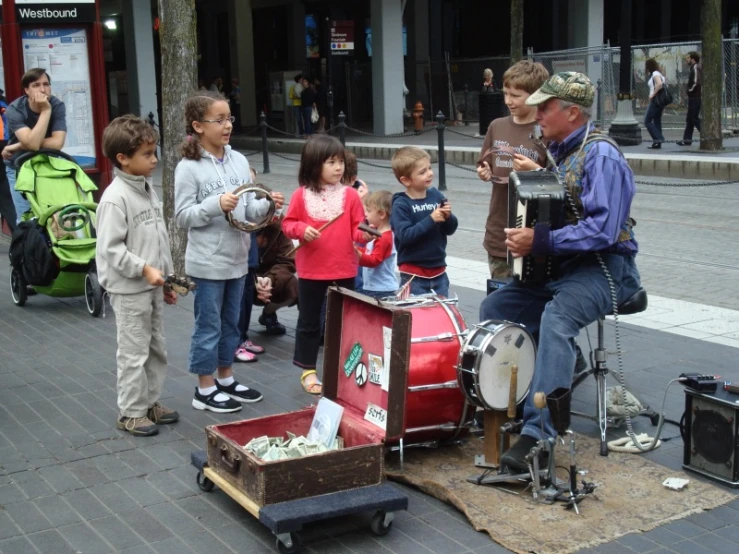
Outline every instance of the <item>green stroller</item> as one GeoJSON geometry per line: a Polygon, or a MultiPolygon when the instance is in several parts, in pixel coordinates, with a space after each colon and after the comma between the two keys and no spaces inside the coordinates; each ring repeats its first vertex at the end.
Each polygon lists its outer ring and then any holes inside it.
{"type": "MultiPolygon", "coordinates": [[[[60,151],[44,149],[37,152],[29,152],[19,157],[15,165],[20,168],[15,189],[23,193],[31,206],[31,211],[24,213],[19,228],[33,226],[37,243],[42,236],[53,257],[46,256],[52,266],[53,281],[44,285],[30,283],[35,292],[53,297],[74,297],[84,295],[88,311],[95,318],[101,313],[103,306],[103,290],[98,280],[95,262],[96,243],[95,232],[95,212],[98,204],[93,201],[93,193],[97,188],[72,157],[60,151]]],[[[27,301],[29,291],[28,266],[18,261],[21,256],[14,256],[11,245],[11,269],[10,284],[13,301],[18,306],[24,306],[27,301]]],[[[18,236],[19,244],[27,237],[18,236]]],[[[17,229],[12,242],[16,242],[17,229]]]]}

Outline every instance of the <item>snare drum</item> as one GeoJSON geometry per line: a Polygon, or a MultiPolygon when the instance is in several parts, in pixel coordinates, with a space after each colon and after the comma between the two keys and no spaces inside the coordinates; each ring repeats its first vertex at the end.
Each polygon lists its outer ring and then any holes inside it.
{"type": "Polygon", "coordinates": [[[468,334],[458,357],[457,372],[459,386],[469,402],[479,407],[490,410],[507,410],[509,403],[511,375],[512,365],[518,365],[517,380],[516,405],[521,403],[527,396],[533,376],[536,354],[536,344],[528,331],[521,325],[507,321],[489,320],[474,326],[474,330],[468,334]]]}
{"type": "Polygon", "coordinates": [[[456,364],[466,325],[453,301],[430,297],[427,301],[408,307],[412,318],[410,356],[405,407],[405,429],[404,442],[409,443],[440,439],[451,439],[457,436],[471,417],[472,407],[467,404],[458,384],[456,376],[456,364]]]}

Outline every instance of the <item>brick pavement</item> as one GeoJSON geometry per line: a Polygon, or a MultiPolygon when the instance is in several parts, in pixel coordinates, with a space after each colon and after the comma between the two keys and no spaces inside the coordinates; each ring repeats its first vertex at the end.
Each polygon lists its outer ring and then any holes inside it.
{"type": "MultiPolygon", "coordinates": [[[[237,378],[262,390],[266,399],[233,416],[194,411],[189,405],[195,380],[185,370],[192,320],[191,297],[166,310],[166,331],[170,361],[163,402],[179,410],[183,417],[176,425],[163,427],[158,437],[134,438],[115,429],[115,326],[112,312],[97,320],[87,315],[82,299],[54,299],[34,295],[23,309],[14,306],[6,289],[0,300],[0,552],[100,553],[105,552],[149,553],[274,552],[274,542],[269,532],[222,492],[202,493],[196,485],[188,454],[204,445],[204,425],[293,410],[312,401],[299,387],[296,370],[290,365],[296,316],[294,308],[279,313],[289,332],[284,338],[260,335],[255,312],[252,338],[268,349],[258,364],[235,365],[237,378]]],[[[307,552],[324,553],[384,552],[409,553],[498,553],[506,551],[483,534],[474,531],[458,511],[413,489],[401,487],[410,497],[409,512],[399,514],[389,535],[378,539],[367,530],[368,516],[344,518],[314,525],[303,534],[307,552]]],[[[711,369],[729,378],[738,379],[734,349],[623,325],[624,360],[633,389],[654,405],[660,404],[664,384],[682,370],[705,370],[707,359],[712,361],[711,369]]],[[[653,531],[626,536],[588,552],[730,552],[739,550],[739,499],[725,506],[659,527],[653,531]]],[[[683,446],[676,438],[648,456],[658,462],[679,471],[683,446]]],[[[469,323],[474,321],[483,293],[460,288],[460,308],[469,323]]],[[[667,417],[680,418],[683,396],[678,386],[668,393],[667,417]]],[[[594,394],[587,384],[576,391],[574,407],[592,411],[594,394]]],[[[7,241],[0,240],[0,282],[8,283],[7,241]]],[[[594,424],[576,420],[575,429],[594,436],[594,424]]],[[[647,420],[639,420],[635,429],[651,429],[647,420]]],[[[675,435],[675,428],[667,426],[665,435],[675,435]]]]}

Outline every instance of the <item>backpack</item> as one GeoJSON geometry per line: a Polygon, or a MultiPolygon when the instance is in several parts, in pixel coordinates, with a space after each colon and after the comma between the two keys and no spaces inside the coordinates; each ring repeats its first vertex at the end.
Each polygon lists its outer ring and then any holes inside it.
{"type": "Polygon", "coordinates": [[[10,248],[10,261],[13,268],[21,273],[27,284],[35,286],[49,286],[56,278],[60,271],[57,261],[49,246],[43,229],[36,220],[20,222],[13,233],[10,248]]]}

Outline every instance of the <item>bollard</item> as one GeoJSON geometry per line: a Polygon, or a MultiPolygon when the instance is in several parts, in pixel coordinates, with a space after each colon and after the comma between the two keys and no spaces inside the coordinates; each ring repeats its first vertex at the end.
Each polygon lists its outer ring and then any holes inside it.
{"type": "Polygon", "coordinates": [[[438,188],[441,192],[447,190],[446,184],[445,167],[444,133],[445,128],[444,123],[445,117],[441,110],[439,111],[436,117],[437,122],[438,142],[438,152],[439,174],[439,184],[438,188]]]}
{"type": "Polygon", "coordinates": [[[346,117],[343,111],[340,111],[338,117],[339,139],[343,146],[347,145],[346,144],[346,126],[345,121],[346,117]]]}
{"type": "Polygon", "coordinates": [[[262,142],[263,164],[263,169],[262,173],[266,174],[270,173],[269,158],[268,150],[267,131],[267,127],[266,116],[263,110],[260,114],[260,121],[259,126],[261,127],[262,135],[262,142]]]}

